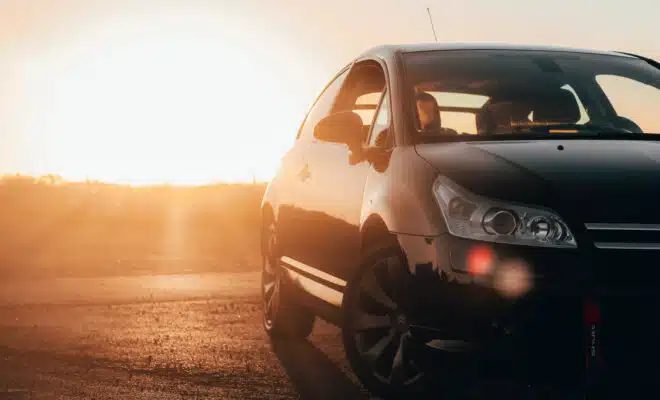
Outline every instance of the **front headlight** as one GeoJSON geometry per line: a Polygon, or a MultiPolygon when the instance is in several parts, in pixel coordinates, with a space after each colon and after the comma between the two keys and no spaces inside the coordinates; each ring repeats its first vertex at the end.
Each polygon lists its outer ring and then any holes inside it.
{"type": "Polygon", "coordinates": [[[555,213],[546,209],[502,202],[481,197],[466,190],[445,177],[439,176],[434,183],[433,191],[438,203],[445,218],[449,232],[454,236],[477,240],[521,245],[572,248],[577,248],[576,240],[565,222],[555,213]]]}

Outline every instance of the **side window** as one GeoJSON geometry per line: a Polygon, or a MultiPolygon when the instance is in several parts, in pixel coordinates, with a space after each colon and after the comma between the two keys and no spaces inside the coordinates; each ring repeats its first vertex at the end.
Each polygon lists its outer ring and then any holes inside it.
{"type": "Polygon", "coordinates": [[[660,108],[660,90],[654,87],[632,79],[613,75],[598,75],[596,80],[608,98],[618,116],[626,118],[630,120],[640,127],[645,133],[660,133],[660,119],[657,118],[657,113],[660,108]]]}
{"type": "Polygon", "coordinates": [[[378,62],[371,60],[366,60],[355,63],[339,94],[337,102],[334,106],[333,111],[352,111],[361,117],[363,126],[363,140],[366,142],[368,136],[377,111],[382,94],[385,90],[386,82],[384,71],[378,62]]]}
{"type": "Polygon", "coordinates": [[[391,134],[388,129],[390,126],[390,118],[389,95],[387,91],[384,91],[381,103],[377,111],[376,117],[374,121],[368,145],[370,146],[379,147],[385,144],[384,142],[390,141],[388,137],[391,134]]]}
{"type": "Polygon", "coordinates": [[[349,70],[345,70],[340,74],[325,88],[309,111],[302,125],[297,138],[308,139],[312,139],[314,128],[320,120],[329,115],[349,70]]]}
{"type": "Polygon", "coordinates": [[[370,126],[373,120],[377,110],[382,93],[380,92],[371,92],[360,95],[353,106],[352,111],[358,114],[361,118],[364,126],[370,126]]]}

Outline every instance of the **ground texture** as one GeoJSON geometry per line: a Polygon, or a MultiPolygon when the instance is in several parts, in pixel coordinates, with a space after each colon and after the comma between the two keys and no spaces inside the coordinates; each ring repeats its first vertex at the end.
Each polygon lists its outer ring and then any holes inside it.
{"type": "Polygon", "coordinates": [[[0,399],[56,398],[67,399],[174,399],[187,398],[260,399],[297,398],[339,399],[362,398],[366,395],[350,372],[344,359],[337,329],[322,322],[318,323],[310,341],[271,343],[261,329],[258,273],[226,273],[222,274],[93,278],[66,278],[8,282],[2,285],[0,316],[0,399]]]}

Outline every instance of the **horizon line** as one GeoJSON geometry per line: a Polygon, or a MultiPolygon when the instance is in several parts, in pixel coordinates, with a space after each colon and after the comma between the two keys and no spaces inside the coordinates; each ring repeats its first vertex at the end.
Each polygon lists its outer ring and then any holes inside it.
{"type": "Polygon", "coordinates": [[[259,185],[268,184],[270,180],[260,180],[255,178],[250,181],[244,181],[218,180],[203,182],[192,183],[176,182],[168,182],[164,181],[160,182],[138,183],[130,183],[126,182],[87,178],[83,179],[69,179],[57,174],[46,174],[36,175],[20,173],[6,173],[0,175],[0,183],[15,179],[31,180],[36,184],[61,185],[62,184],[89,184],[130,187],[184,187],[188,188],[224,185],[259,185]]]}

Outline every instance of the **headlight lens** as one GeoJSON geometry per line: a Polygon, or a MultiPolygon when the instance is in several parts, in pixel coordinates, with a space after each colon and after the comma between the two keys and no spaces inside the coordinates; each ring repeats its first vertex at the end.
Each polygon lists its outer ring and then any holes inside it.
{"type": "Polygon", "coordinates": [[[573,235],[564,221],[554,212],[546,209],[514,204],[509,204],[494,200],[483,198],[464,189],[445,177],[441,176],[435,180],[433,191],[446,220],[449,232],[457,237],[493,242],[535,246],[575,248],[577,244],[573,235]]]}

